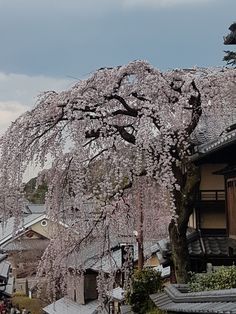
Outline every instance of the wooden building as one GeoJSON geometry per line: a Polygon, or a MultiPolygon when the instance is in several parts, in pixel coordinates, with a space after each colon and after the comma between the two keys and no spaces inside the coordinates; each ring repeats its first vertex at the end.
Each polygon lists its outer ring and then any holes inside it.
{"type": "Polygon", "coordinates": [[[194,212],[190,219],[189,224],[195,231],[195,235],[193,234],[188,236],[189,242],[189,252],[192,259],[196,261],[193,270],[198,271],[205,270],[208,262],[214,265],[229,265],[236,262],[236,125],[232,125],[216,140],[198,146],[192,158],[195,163],[200,167],[201,175],[201,181],[197,201],[195,205],[194,212]],[[202,265],[197,265],[197,260],[201,261],[202,265]]]}

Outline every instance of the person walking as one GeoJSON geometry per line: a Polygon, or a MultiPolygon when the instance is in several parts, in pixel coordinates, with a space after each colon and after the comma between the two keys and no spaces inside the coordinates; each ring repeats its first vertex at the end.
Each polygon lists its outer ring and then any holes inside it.
{"type": "Polygon", "coordinates": [[[16,314],[16,310],[15,306],[12,306],[10,310],[10,314],[16,314]]]}

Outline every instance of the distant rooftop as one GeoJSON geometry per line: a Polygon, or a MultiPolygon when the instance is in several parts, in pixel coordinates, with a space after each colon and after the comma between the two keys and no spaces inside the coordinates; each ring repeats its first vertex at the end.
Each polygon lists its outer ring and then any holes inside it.
{"type": "Polygon", "coordinates": [[[4,281],[7,281],[9,276],[10,267],[10,263],[6,261],[2,261],[0,264],[0,279],[4,281]]]}
{"type": "Polygon", "coordinates": [[[6,296],[8,296],[6,297],[12,296],[12,295],[14,291],[14,279],[15,281],[14,277],[9,277],[8,280],[7,285],[5,286],[0,287],[0,292],[6,296]]]}
{"type": "Polygon", "coordinates": [[[45,213],[46,209],[44,204],[27,204],[25,207],[24,214],[34,214],[45,213]]]}
{"type": "MultiPolygon", "coordinates": [[[[72,254],[67,261],[67,265],[72,268],[81,266],[82,264],[85,269],[90,269],[98,272],[101,268],[108,273],[114,269],[118,269],[122,267],[122,250],[119,242],[114,242],[111,248],[111,252],[105,252],[101,260],[100,256],[102,252],[102,248],[100,248],[101,242],[94,241],[86,246],[86,247],[82,249],[77,253],[72,254]]],[[[164,244],[164,240],[158,241],[154,244],[150,242],[144,242],[144,252],[145,260],[149,259],[151,256],[160,252],[162,246],[167,245],[167,243],[164,244]]],[[[137,242],[133,243],[134,262],[138,261],[138,247],[137,242]]]]}
{"type": "Polygon", "coordinates": [[[43,308],[43,311],[48,314],[77,314],[81,313],[82,314],[96,314],[98,313],[97,309],[99,305],[97,300],[87,303],[89,304],[82,305],[75,302],[65,297],[62,298],[47,306],[43,308]]]}
{"type": "Polygon", "coordinates": [[[25,215],[24,216],[20,225],[16,230],[15,222],[15,218],[13,217],[9,218],[4,224],[1,224],[0,229],[0,246],[1,246],[9,240],[11,239],[15,230],[16,234],[17,234],[22,232],[27,228],[40,221],[44,218],[45,218],[45,214],[43,213],[35,213],[31,214],[25,215]]]}

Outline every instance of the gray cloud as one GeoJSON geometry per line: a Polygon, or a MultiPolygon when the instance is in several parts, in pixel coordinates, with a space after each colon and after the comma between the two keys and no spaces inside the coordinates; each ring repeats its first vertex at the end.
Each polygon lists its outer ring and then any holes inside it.
{"type": "Polygon", "coordinates": [[[81,13],[82,16],[87,10],[91,13],[100,14],[106,14],[106,12],[114,9],[120,7],[130,8],[142,6],[145,7],[158,8],[169,7],[173,7],[181,5],[191,6],[192,5],[199,5],[214,1],[215,2],[222,1],[224,0],[111,0],[58,0],[42,0],[38,1],[26,0],[0,0],[0,7],[5,8],[16,8],[20,9],[23,7],[26,11],[32,10],[36,12],[43,9],[45,14],[49,11],[53,9],[56,14],[60,11],[66,12],[71,11],[78,10],[77,13],[81,13]]]}
{"type": "Polygon", "coordinates": [[[200,5],[215,1],[216,2],[219,0],[122,0],[121,2],[123,3],[124,7],[130,8],[139,7],[154,8],[158,9],[167,8],[173,8],[180,5],[190,6],[195,5],[200,5]]]}
{"type": "Polygon", "coordinates": [[[5,101],[5,102],[0,101],[0,133],[2,133],[10,124],[12,122],[19,116],[28,109],[25,105],[18,102],[5,101]]]}
{"type": "Polygon", "coordinates": [[[8,74],[0,72],[0,102],[7,102],[12,101],[13,103],[18,102],[23,103],[26,107],[32,105],[36,100],[38,95],[42,92],[46,90],[54,90],[58,91],[61,90],[66,89],[71,86],[74,80],[70,79],[64,79],[49,77],[41,75],[37,76],[33,76],[22,74],[16,74],[12,73],[8,74]]]}
{"type": "Polygon", "coordinates": [[[70,0],[0,0],[0,71],[6,72],[25,73],[32,75],[40,75],[65,77],[68,75],[82,77],[102,66],[111,66],[123,64],[135,59],[146,59],[159,68],[185,67],[193,65],[218,65],[222,58],[223,45],[221,45],[223,36],[227,31],[227,27],[235,19],[236,0],[228,0],[226,7],[223,0],[70,0]]]}
{"type": "MultiPolygon", "coordinates": [[[[44,90],[53,89],[59,90],[68,88],[74,81],[66,76],[74,76],[78,78],[86,77],[89,73],[102,66],[113,66],[123,64],[135,59],[144,59],[162,69],[181,67],[222,65],[222,61],[224,47],[222,38],[227,32],[227,28],[235,18],[236,0],[228,0],[228,5],[222,0],[56,0],[0,0],[0,101],[4,107],[6,117],[7,107],[12,112],[11,103],[18,106],[15,111],[21,113],[22,108],[27,108],[34,103],[38,94],[44,90]]],[[[11,119],[7,115],[6,122],[11,119]]]]}
{"type": "Polygon", "coordinates": [[[32,107],[36,101],[39,94],[44,91],[49,90],[54,90],[58,91],[69,88],[71,86],[73,81],[70,79],[61,79],[43,76],[31,76],[19,74],[8,74],[0,72],[0,132],[6,129],[10,124],[13,121],[21,114],[32,107]]]}

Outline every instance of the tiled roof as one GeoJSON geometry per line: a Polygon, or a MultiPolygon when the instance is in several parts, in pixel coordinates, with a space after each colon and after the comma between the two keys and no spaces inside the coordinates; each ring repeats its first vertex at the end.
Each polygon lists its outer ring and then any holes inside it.
{"type": "Polygon", "coordinates": [[[230,256],[228,255],[236,256],[236,240],[223,236],[222,237],[208,236],[200,237],[199,235],[199,237],[192,241],[188,243],[189,254],[193,256],[207,255],[210,256],[230,256]]]}
{"type": "MultiPolygon", "coordinates": [[[[212,256],[227,256],[231,255],[232,256],[236,256],[236,240],[229,238],[225,236],[201,236],[200,233],[195,230],[188,230],[187,235],[188,248],[190,256],[205,256],[203,255],[212,256]]],[[[161,244],[160,248],[157,255],[160,261],[165,261],[165,257],[168,252],[170,253],[170,248],[168,247],[169,239],[165,239],[157,243],[161,244]]]]}
{"type": "Polygon", "coordinates": [[[27,209],[29,213],[36,214],[41,214],[46,212],[46,209],[44,204],[27,204],[26,206],[26,210],[27,209]]]}
{"type": "MultiPolygon", "coordinates": [[[[230,257],[236,259],[236,239],[231,239],[225,236],[202,236],[195,230],[188,230],[187,235],[188,248],[189,252],[190,258],[215,258],[215,257],[224,259],[230,257]]],[[[159,267],[158,266],[158,270],[162,270],[162,277],[164,278],[169,276],[170,272],[169,265],[170,261],[168,256],[170,256],[171,252],[169,245],[169,239],[164,239],[158,242],[159,246],[159,250],[156,254],[160,263],[163,268],[159,267]],[[159,245],[161,241],[161,246],[159,245]]]]}
{"type": "MultiPolygon", "coordinates": [[[[97,271],[102,268],[104,272],[109,272],[122,267],[122,251],[120,246],[119,248],[119,243],[114,243],[113,249],[110,250],[112,252],[103,254],[102,260],[100,257],[102,250],[101,245],[103,244],[100,242],[93,242],[81,250],[76,254],[73,253],[66,262],[67,266],[72,267],[77,267],[81,265],[87,269],[91,269],[97,271]]],[[[150,258],[154,254],[160,251],[161,247],[159,244],[159,242],[154,244],[148,242],[144,242],[144,253],[145,259],[150,258]]],[[[134,261],[138,261],[138,248],[137,243],[133,243],[134,251],[134,261]]],[[[162,247],[164,242],[162,240],[162,247]]]]}
{"type": "Polygon", "coordinates": [[[62,298],[47,306],[43,308],[43,312],[44,311],[48,314],[80,314],[78,313],[85,314],[94,314],[98,313],[97,311],[98,305],[99,305],[97,300],[87,303],[89,304],[82,305],[75,302],[65,297],[62,298]]]}
{"type": "Polygon", "coordinates": [[[6,259],[7,258],[7,254],[4,254],[0,253],[0,262],[6,259]]]}
{"type": "Polygon", "coordinates": [[[192,242],[189,242],[188,245],[189,254],[192,255],[203,255],[204,253],[203,254],[202,243],[201,244],[200,239],[197,239],[192,242]]]}
{"type": "Polygon", "coordinates": [[[18,238],[4,244],[0,247],[6,252],[13,251],[18,251],[37,250],[45,250],[49,243],[49,240],[47,239],[24,239],[18,238]]]}
{"type": "Polygon", "coordinates": [[[236,314],[236,289],[220,290],[213,291],[195,292],[188,292],[188,285],[171,285],[166,287],[164,292],[151,295],[150,297],[158,308],[162,310],[173,312],[197,313],[232,314],[236,314]]]}
{"type": "Polygon", "coordinates": [[[122,267],[122,256],[120,248],[119,250],[113,251],[112,250],[111,255],[108,255],[108,254],[101,259],[98,257],[94,257],[86,261],[84,267],[88,269],[92,269],[93,270],[98,271],[101,269],[105,272],[107,272],[108,273],[113,271],[122,267]]]}
{"type": "Polygon", "coordinates": [[[192,157],[193,160],[197,159],[203,155],[210,154],[216,151],[220,148],[222,148],[232,144],[236,143],[236,129],[234,128],[230,131],[231,130],[222,133],[220,136],[215,139],[208,141],[204,141],[203,144],[196,146],[196,155],[195,153],[192,157]]]}

